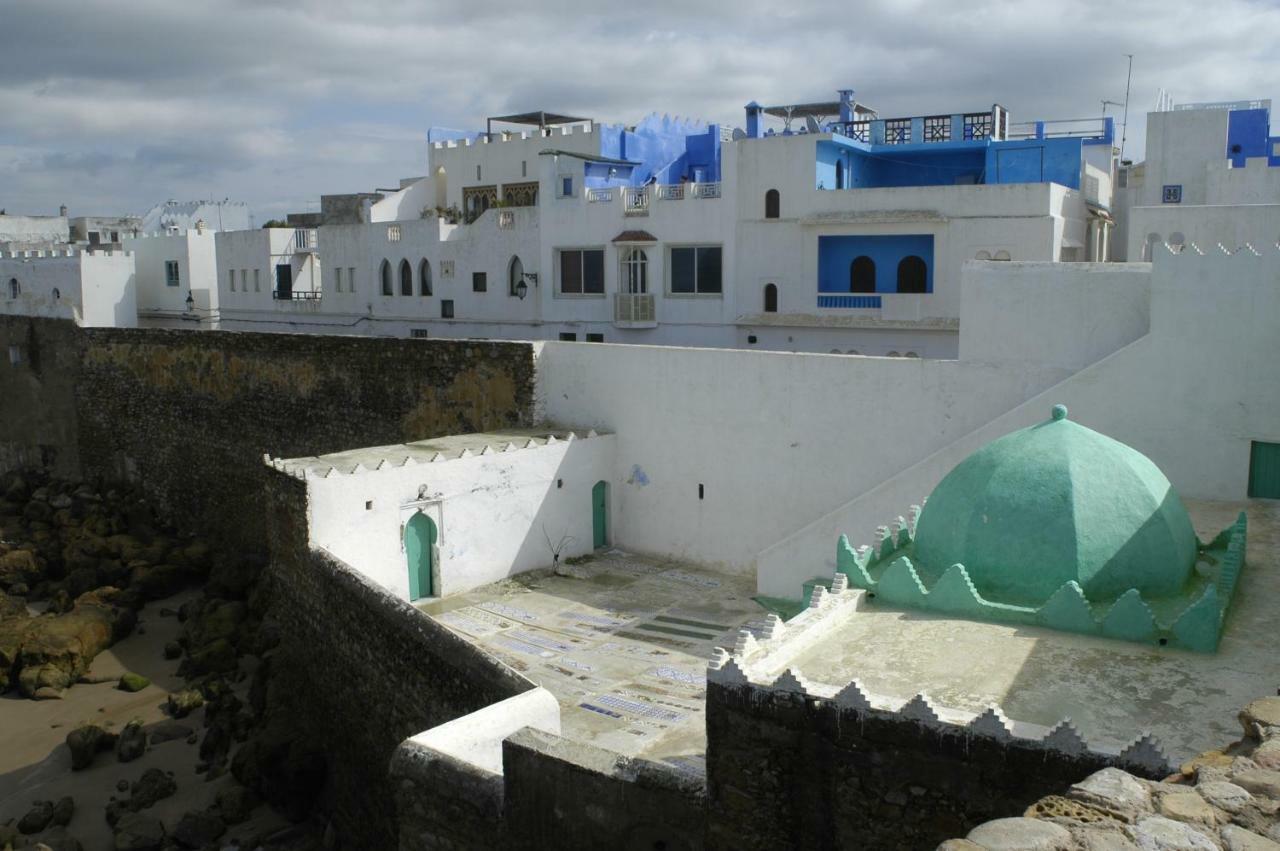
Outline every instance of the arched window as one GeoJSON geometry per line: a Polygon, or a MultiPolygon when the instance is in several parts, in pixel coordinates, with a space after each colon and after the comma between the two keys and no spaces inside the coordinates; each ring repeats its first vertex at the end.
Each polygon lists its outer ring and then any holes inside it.
{"type": "Polygon", "coordinates": [[[413,277],[411,265],[407,259],[401,261],[400,268],[400,294],[403,296],[413,296],[413,277]]]}
{"type": "Polygon", "coordinates": [[[1175,253],[1180,253],[1184,250],[1186,243],[1185,235],[1180,232],[1174,231],[1168,239],[1168,244],[1175,253]]]}
{"type": "Polygon", "coordinates": [[[52,298],[56,301],[60,299],[60,292],[59,288],[54,287],[52,291],[52,298]]]}
{"type": "Polygon", "coordinates": [[[859,350],[855,349],[849,349],[851,350],[847,350],[846,354],[851,355],[858,355],[860,354],[859,350]]]}
{"type": "Polygon", "coordinates": [[[776,284],[770,283],[764,287],[764,301],[763,310],[767,313],[776,313],[778,309],[778,296],[776,284]]]}
{"type": "Polygon", "coordinates": [[[976,261],[977,260],[987,261],[991,260],[991,253],[985,250],[979,250],[975,256],[976,261]]]}
{"type": "Polygon", "coordinates": [[[995,261],[999,261],[1003,262],[1012,260],[1009,252],[1005,250],[998,250],[992,258],[995,261]]]}
{"type": "Polygon", "coordinates": [[[904,357],[909,358],[919,358],[919,354],[913,351],[909,351],[905,353],[904,357]]]}
{"type": "Polygon", "coordinates": [[[631,294],[640,294],[647,293],[647,256],[644,250],[639,248],[632,248],[627,251],[623,258],[623,292],[631,294]]]}
{"type": "Polygon", "coordinates": [[[14,299],[18,298],[21,292],[20,284],[16,278],[12,278],[9,282],[9,298],[14,299]]]}
{"type": "Polygon", "coordinates": [[[765,195],[765,219],[776,219],[780,217],[780,195],[778,190],[774,189],[769,189],[765,195]]]}
{"type": "Polygon", "coordinates": [[[521,281],[523,277],[523,267],[522,262],[518,256],[513,256],[509,264],[508,275],[508,286],[509,295],[513,296],[517,296],[517,286],[521,281]]]}
{"type": "Polygon", "coordinates": [[[836,189],[843,189],[845,178],[844,165],[842,161],[837,161],[835,168],[835,175],[836,189]]]}
{"type": "Polygon", "coordinates": [[[876,270],[875,263],[870,257],[863,255],[854,259],[850,265],[850,292],[857,293],[876,293],[876,270]]]}
{"type": "Polygon", "coordinates": [[[421,262],[419,271],[420,295],[424,296],[428,296],[432,295],[431,267],[428,260],[425,257],[421,262]]]}
{"type": "Polygon", "coordinates": [[[381,285],[381,292],[383,296],[390,296],[394,295],[391,267],[389,261],[384,259],[381,265],[379,274],[381,285]]]}
{"type": "Polygon", "coordinates": [[[897,293],[925,293],[927,289],[927,282],[928,270],[925,261],[917,255],[909,255],[900,261],[897,271],[897,293]]]}
{"type": "Polygon", "coordinates": [[[900,353],[895,350],[887,353],[886,357],[900,357],[900,353]]]}

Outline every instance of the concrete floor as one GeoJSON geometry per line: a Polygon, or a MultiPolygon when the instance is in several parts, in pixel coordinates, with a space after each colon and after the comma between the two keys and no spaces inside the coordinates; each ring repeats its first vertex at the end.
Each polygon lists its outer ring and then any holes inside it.
{"type": "Polygon", "coordinates": [[[599,553],[589,562],[572,568],[578,578],[543,573],[529,574],[437,602],[419,604],[420,609],[555,694],[562,706],[562,732],[566,737],[624,754],[662,760],[695,774],[703,774],[705,679],[706,662],[715,646],[732,647],[737,630],[749,622],[762,620],[766,612],[750,598],[755,590],[754,578],[714,573],[677,563],[656,561],[612,550],[599,553]]]}
{"type": "Polygon", "coordinates": [[[1275,694],[1280,684],[1280,501],[1258,500],[1241,503],[1187,502],[1198,535],[1207,541],[1245,509],[1249,519],[1246,561],[1217,654],[1201,654],[1033,628],[958,620],[869,604],[816,646],[791,662],[808,681],[841,686],[856,677],[872,692],[905,700],[922,691],[942,705],[975,712],[997,702],[1010,718],[1050,726],[1068,715],[1088,741],[1111,746],[1125,744],[1145,729],[1157,735],[1171,759],[1178,761],[1239,738],[1238,709],[1254,698],[1275,694]]]}

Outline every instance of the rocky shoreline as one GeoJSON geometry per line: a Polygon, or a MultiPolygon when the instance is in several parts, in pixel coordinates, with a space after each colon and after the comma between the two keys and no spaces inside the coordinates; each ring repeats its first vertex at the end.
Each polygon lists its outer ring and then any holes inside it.
{"type": "Polygon", "coordinates": [[[0,745],[0,792],[0,849],[158,851],[162,849],[312,849],[336,847],[335,837],[312,809],[326,778],[323,752],[296,736],[291,717],[271,709],[271,659],[280,638],[269,617],[262,558],[227,552],[189,532],[171,527],[133,488],[52,480],[40,472],[21,471],[0,476],[0,745]]]}

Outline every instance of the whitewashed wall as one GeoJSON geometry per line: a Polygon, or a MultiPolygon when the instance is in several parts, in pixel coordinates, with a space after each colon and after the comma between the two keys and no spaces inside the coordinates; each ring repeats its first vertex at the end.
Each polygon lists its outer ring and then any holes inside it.
{"type": "Polygon", "coordinates": [[[8,314],[67,319],[86,327],[137,327],[137,314],[133,255],[121,251],[90,254],[68,248],[55,256],[0,258],[0,311],[8,314]],[[16,278],[21,289],[18,299],[11,299],[9,282],[16,278]]]}
{"type": "Polygon", "coordinates": [[[191,294],[196,312],[207,316],[218,309],[216,242],[213,231],[199,233],[193,230],[181,234],[169,235],[147,235],[123,240],[125,248],[134,253],[137,278],[138,308],[141,313],[173,318],[181,317],[186,311],[186,297],[191,294]],[[179,268],[179,286],[167,286],[166,261],[177,261],[179,268]]]}
{"type": "Polygon", "coordinates": [[[1156,234],[1161,242],[1169,242],[1179,235],[1187,243],[1194,243],[1201,251],[1221,253],[1219,243],[1231,251],[1248,243],[1260,251],[1273,248],[1280,239],[1280,193],[1274,198],[1277,203],[1249,205],[1162,205],[1151,207],[1135,207],[1130,211],[1127,238],[1127,256],[1132,262],[1141,259],[1151,234],[1156,234]]]}
{"type": "Polygon", "coordinates": [[[409,599],[408,572],[402,541],[402,526],[420,506],[405,507],[405,503],[416,503],[419,490],[424,484],[432,498],[419,508],[433,519],[439,532],[438,596],[452,595],[553,563],[547,536],[556,544],[565,536],[573,537],[560,554],[562,559],[593,550],[591,490],[600,479],[610,482],[612,522],[620,510],[615,482],[615,436],[603,435],[515,451],[322,478],[308,478],[311,540],[404,599],[409,599]]]}

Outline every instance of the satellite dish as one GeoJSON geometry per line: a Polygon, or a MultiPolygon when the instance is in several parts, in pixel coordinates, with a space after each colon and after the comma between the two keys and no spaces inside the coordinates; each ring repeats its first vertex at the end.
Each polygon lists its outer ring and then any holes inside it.
{"type": "Polygon", "coordinates": [[[811,115],[806,116],[806,127],[809,133],[817,133],[821,132],[820,126],[815,118],[811,115]]]}
{"type": "Polygon", "coordinates": [[[741,140],[747,138],[745,131],[741,128],[734,128],[732,132],[732,140],[736,141],[741,140]]]}

